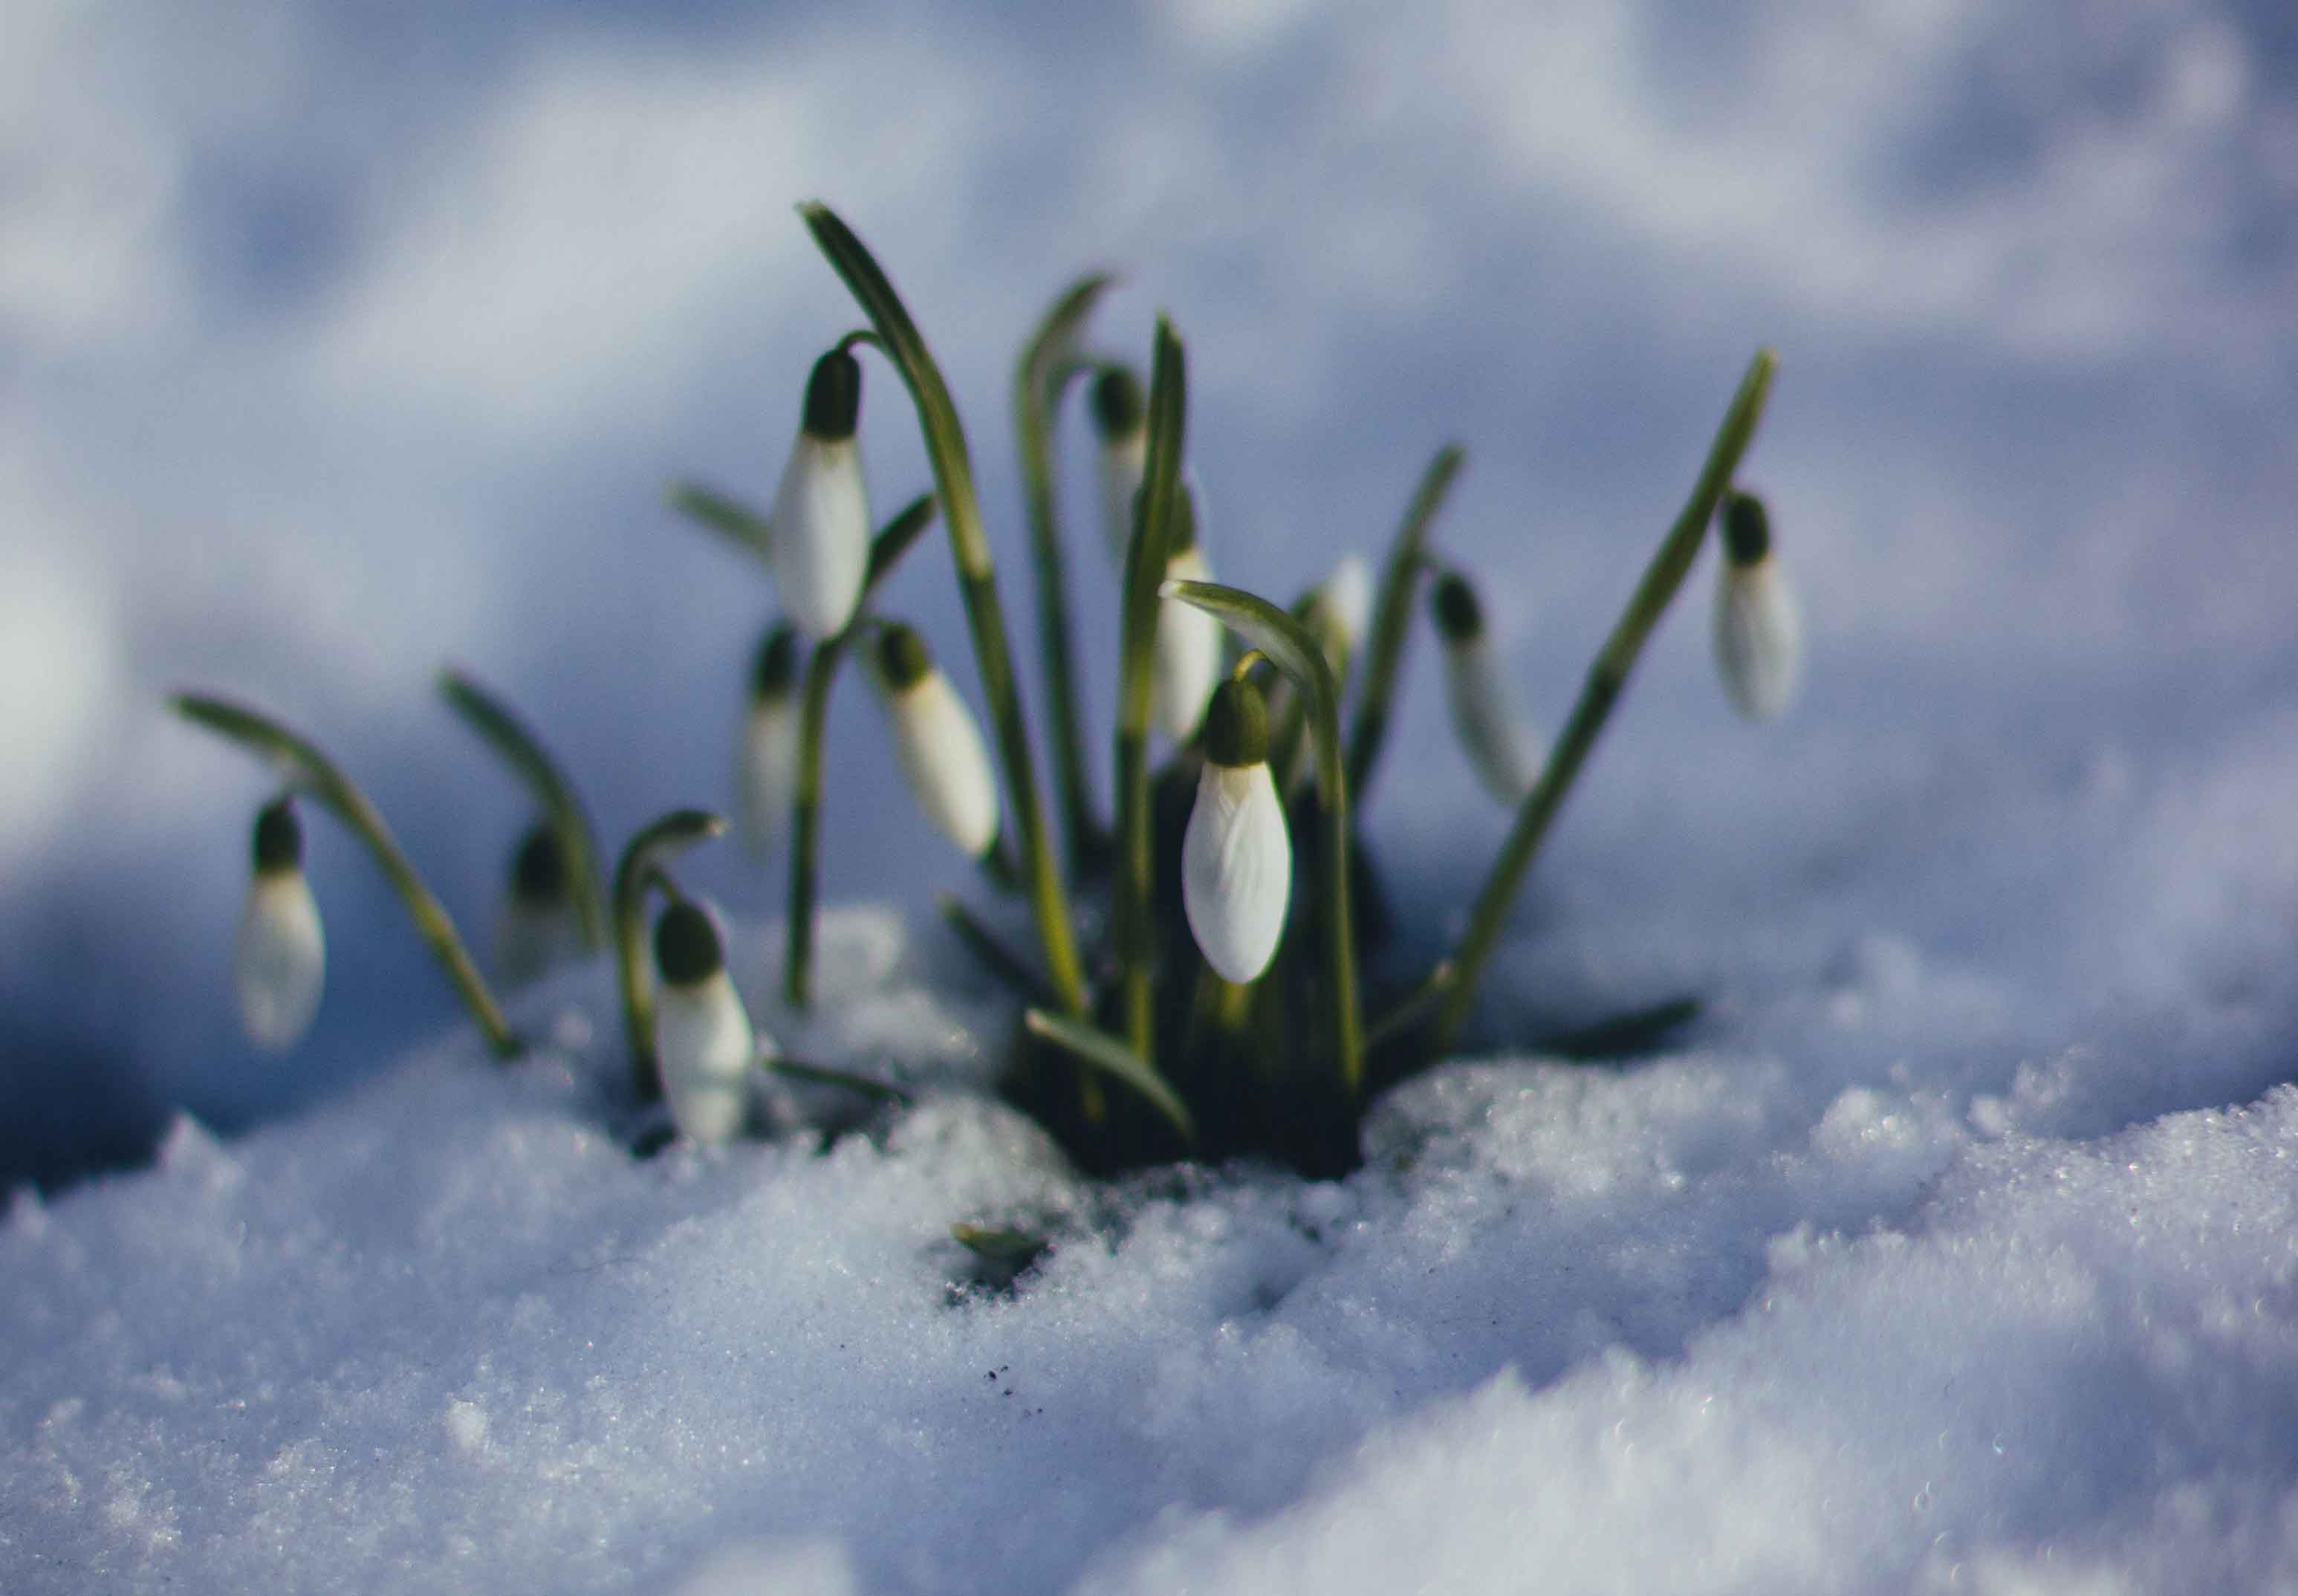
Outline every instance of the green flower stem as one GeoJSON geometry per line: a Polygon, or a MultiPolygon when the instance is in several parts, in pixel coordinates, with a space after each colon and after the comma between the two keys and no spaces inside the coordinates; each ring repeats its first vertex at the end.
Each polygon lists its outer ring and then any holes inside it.
{"type": "Polygon", "coordinates": [[[1153,957],[1151,813],[1147,749],[1160,584],[1166,570],[1170,535],[1178,514],[1179,465],[1185,443],[1186,389],[1185,352],[1169,321],[1161,317],[1157,325],[1148,407],[1148,451],[1141,507],[1129,542],[1125,571],[1116,770],[1120,854],[1116,879],[1115,928],[1127,1044],[1142,1059],[1153,1058],[1152,970],[1153,957]]]}
{"type": "Polygon", "coordinates": [[[401,849],[382,816],[362,792],[312,742],[259,713],[211,695],[186,691],[170,696],[168,703],[178,714],[269,759],[330,809],[365,843],[405,906],[418,932],[438,960],[500,1060],[516,1059],[524,1049],[443,908],[401,849]]]}
{"type": "Polygon", "coordinates": [[[806,1010],[811,1004],[811,973],[817,888],[818,830],[826,720],[830,692],[850,630],[816,645],[811,652],[803,690],[791,836],[791,861],[788,888],[783,993],[786,1005],[794,1009],[806,1010]]]}
{"type": "Polygon", "coordinates": [[[1020,827],[1024,869],[1049,976],[1070,1013],[1084,1013],[1089,1002],[1067,897],[1051,846],[1034,769],[1026,717],[1013,670],[988,541],[982,525],[962,426],[938,368],[898,296],[864,245],[828,206],[810,202],[799,210],[819,245],[878,331],[913,398],[961,580],[981,684],[995,725],[1010,799],[1020,827]]]}
{"type": "Polygon", "coordinates": [[[450,667],[441,673],[438,686],[451,706],[522,779],[551,825],[567,864],[583,948],[594,952],[606,945],[609,932],[595,830],[579,798],[555,762],[507,707],[465,673],[450,667]]]}
{"type": "Polygon", "coordinates": [[[1324,827],[1327,988],[1332,1005],[1332,1035],[1343,1097],[1353,1105],[1363,1089],[1363,1040],[1352,920],[1349,858],[1349,796],[1343,771],[1335,688],[1330,666],[1316,636],[1297,619],[1256,595],[1216,583],[1181,581],[1166,583],[1161,591],[1211,612],[1281,668],[1309,703],[1324,827]]]}
{"type": "Polygon", "coordinates": [[[1466,930],[1451,957],[1455,977],[1446,984],[1429,1043],[1435,1054],[1449,1046],[1468,1011],[1479,978],[1498,941],[1507,913],[1557,813],[1605,724],[1646,641],[1688,573],[1723,493],[1754,435],[1776,366],[1773,351],[1761,348],[1752,359],[1717,434],[1689,500],[1651,561],[1625,609],[1591,667],[1582,691],[1536,784],[1526,797],[1470,913],[1466,930]]]}
{"type": "Polygon", "coordinates": [[[1408,509],[1386,566],[1370,631],[1364,683],[1352,724],[1346,767],[1348,790],[1360,805],[1385,740],[1392,699],[1409,639],[1426,532],[1466,458],[1460,446],[1447,443],[1430,461],[1408,509]]]}
{"type": "Polygon", "coordinates": [[[1070,378],[1084,368],[1070,356],[1077,335],[1113,278],[1097,272],[1078,280],[1055,302],[1024,351],[1015,374],[1013,390],[1014,422],[1036,568],[1040,643],[1052,718],[1054,765],[1072,872],[1081,875],[1095,865],[1106,845],[1095,812],[1084,753],[1062,548],[1056,508],[1053,441],[1062,395],[1070,378]]]}
{"type": "Polygon", "coordinates": [[[930,493],[912,500],[874,536],[856,618],[840,636],[818,644],[811,653],[801,705],[798,765],[793,806],[792,855],[786,920],[785,1000],[793,1009],[808,1007],[817,881],[818,825],[828,696],[847,640],[864,624],[870,599],[930,524],[937,502],[930,493]]]}
{"type": "Polygon", "coordinates": [[[628,841],[619,859],[612,889],[618,980],[634,1090],[642,1102],[659,1097],[661,1088],[653,1043],[654,984],[646,947],[645,897],[651,887],[674,894],[663,866],[678,852],[724,832],[725,821],[706,811],[685,809],[666,814],[640,831],[628,841]]]}

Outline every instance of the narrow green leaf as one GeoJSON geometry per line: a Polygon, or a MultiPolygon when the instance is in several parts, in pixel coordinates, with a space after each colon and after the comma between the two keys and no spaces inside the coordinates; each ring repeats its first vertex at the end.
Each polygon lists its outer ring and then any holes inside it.
{"type": "Polygon", "coordinates": [[[315,744],[266,715],[212,695],[181,691],[167,700],[175,713],[260,755],[290,782],[307,790],[338,816],[369,849],[498,1057],[508,1061],[524,1051],[444,908],[420,877],[372,803],[315,744]]]}
{"type": "Polygon", "coordinates": [[[1115,279],[1108,273],[1092,273],[1076,281],[1057,299],[1029,342],[1017,365],[1013,385],[1014,423],[1036,570],[1040,653],[1048,685],[1055,773],[1073,872],[1084,873],[1103,847],[1085,759],[1064,565],[1065,554],[1057,512],[1054,443],[1062,391],[1081,368],[1072,357],[1076,342],[1099,300],[1115,279]]]}
{"type": "Polygon", "coordinates": [[[1466,457],[1460,446],[1447,443],[1430,461],[1408,508],[1385,566],[1371,625],[1363,685],[1352,724],[1346,770],[1350,793],[1360,804],[1385,740],[1391,703],[1409,638],[1426,532],[1442,506],[1466,457]]]}
{"type": "Polygon", "coordinates": [[[951,1225],[952,1237],[980,1259],[1011,1276],[1021,1273],[1037,1261],[1050,1245],[1050,1238],[1041,1234],[1011,1228],[991,1227],[962,1222],[951,1225]]]}
{"type": "Polygon", "coordinates": [[[673,508],[723,536],[753,556],[763,558],[770,552],[771,531],[765,517],[734,498],[698,483],[682,481],[672,484],[667,497],[673,508]]]}
{"type": "Polygon", "coordinates": [[[1614,1014],[1590,1024],[1551,1034],[1536,1041],[1530,1050],[1583,1061],[1606,1060],[1651,1051],[1671,1032],[1697,1018],[1704,1008],[1700,998],[1685,995],[1668,1001],[1614,1014]]]}
{"type": "Polygon", "coordinates": [[[651,967],[645,946],[644,897],[666,863],[682,850],[723,833],[727,824],[722,817],[706,811],[685,809],[667,813],[634,834],[624,849],[614,878],[613,902],[619,983],[634,1087],[641,1101],[659,1096],[660,1084],[653,1048],[654,990],[651,967]]]}
{"type": "Polygon", "coordinates": [[[1449,1046],[1470,1006],[1478,980],[1497,944],[1508,911],[1556,815],[1615,706],[1646,641],[1687,575],[1721,498],[1755,434],[1778,361],[1771,349],[1759,349],[1752,359],[1717,432],[1688,501],[1655,554],[1615,627],[1592,664],[1581,693],[1535,786],[1527,796],[1470,912],[1466,930],[1451,959],[1456,970],[1434,1028],[1431,1047],[1439,1052],[1449,1046]]]}
{"type": "Polygon", "coordinates": [[[882,527],[872,541],[866,568],[864,600],[889,575],[932,524],[938,506],[934,496],[930,492],[915,498],[882,527]]]}
{"type": "Polygon", "coordinates": [[[1187,1107],[1151,1063],[1120,1041],[1084,1021],[1035,1007],[1025,1012],[1025,1024],[1031,1033],[1060,1047],[1079,1061],[1127,1084],[1150,1102],[1178,1132],[1186,1145],[1194,1145],[1194,1123],[1187,1107]]]}
{"type": "Polygon", "coordinates": [[[584,948],[592,952],[607,945],[608,929],[599,852],[589,815],[567,779],[531,732],[501,701],[465,673],[451,666],[442,671],[438,686],[451,707],[524,781],[551,826],[567,865],[584,948]]]}
{"type": "Polygon", "coordinates": [[[808,1063],[779,1056],[760,1058],[758,1067],[771,1073],[807,1084],[838,1088],[902,1107],[909,1106],[913,1101],[913,1094],[901,1087],[836,1068],[808,1063]]]}
{"type": "Polygon", "coordinates": [[[946,893],[938,899],[938,910],[969,951],[1028,1006],[1056,1007],[1059,1000],[1044,977],[1005,945],[971,914],[962,901],[946,893]]]}
{"type": "Polygon", "coordinates": [[[961,580],[982,690],[993,722],[1011,806],[1019,825],[1023,864],[1049,976],[1070,1013],[1084,1013],[1088,997],[1066,892],[1052,848],[1034,767],[1026,715],[1011,666],[1011,654],[963,429],[941,372],[897,294],[864,244],[827,205],[810,202],[798,208],[816,243],[867,315],[913,396],[961,580]]]}
{"type": "Polygon", "coordinates": [[[1168,582],[1161,591],[1211,613],[1283,670],[1309,704],[1325,834],[1328,985],[1334,1007],[1332,1023],[1343,1096],[1353,1103],[1363,1090],[1363,1046],[1352,931],[1350,884],[1348,790],[1343,767],[1336,697],[1332,671],[1318,640],[1301,621],[1263,599],[1241,590],[1209,583],[1168,582]]]}

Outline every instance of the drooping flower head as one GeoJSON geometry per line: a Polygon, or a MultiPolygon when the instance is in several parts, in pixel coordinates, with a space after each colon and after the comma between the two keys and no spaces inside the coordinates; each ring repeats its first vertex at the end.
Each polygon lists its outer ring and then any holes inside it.
{"type": "Polygon", "coordinates": [[[998,798],[986,747],[972,714],[933,660],[920,633],[906,624],[893,621],[880,628],[871,652],[873,676],[893,738],[897,762],[916,802],[931,824],[965,854],[980,859],[995,846],[999,830],[998,798]]]}
{"type": "Polygon", "coordinates": [[[1431,608],[1443,647],[1448,702],[1457,736],[1484,787],[1497,803],[1512,807],[1525,797],[1537,778],[1540,758],[1535,740],[1516,704],[1486,637],[1482,605],[1468,578],[1454,569],[1440,575],[1431,590],[1431,608]]]}
{"type": "MultiPolygon", "coordinates": [[[[1152,670],[1152,716],[1156,725],[1177,745],[1186,745],[1195,734],[1221,673],[1224,634],[1219,621],[1211,614],[1174,598],[1159,600],[1152,670]]],[[[1194,482],[1185,479],[1175,500],[1175,517],[1170,538],[1165,579],[1207,582],[1212,578],[1199,542],[1198,497],[1194,482]]]]}
{"type": "Polygon", "coordinates": [[[1122,572],[1132,529],[1137,497],[1145,475],[1148,437],[1145,404],[1140,383],[1129,368],[1116,364],[1103,368],[1092,389],[1092,411],[1100,442],[1098,454],[1104,532],[1114,567],[1122,572]]]}
{"type": "Polygon", "coordinates": [[[798,625],[817,641],[838,634],[850,623],[863,591],[871,541],[868,505],[856,433],[862,389],[860,363],[851,351],[839,347],[821,356],[812,370],[804,398],[803,421],[782,474],[770,521],[769,558],[784,607],[798,625]]]}
{"type": "Polygon", "coordinates": [[[1281,939],[1289,901],[1292,860],[1286,822],[1267,761],[1269,738],[1266,704],[1260,689],[1248,680],[1230,679],[1213,691],[1205,718],[1204,757],[1195,803],[1185,833],[1182,856],[1184,907],[1191,930],[1209,965],[1226,980],[1241,984],[1256,980],[1267,968],[1281,939]]]}
{"type": "Polygon", "coordinates": [[[740,1134],[748,1121],[751,1090],[750,1071],[757,1055],[758,1039],[725,969],[723,941],[711,916],[699,905],[682,899],[667,906],[657,919],[652,945],[661,984],[655,1014],[655,1049],[665,1096],[679,1134],[704,1144],[723,1143],[740,1134]]]}
{"type": "Polygon", "coordinates": [[[259,812],[252,835],[253,872],[235,942],[234,963],[236,1000],[245,1032],[259,1047],[276,1052],[289,1048],[305,1033],[315,1013],[324,984],[325,950],[321,922],[302,870],[302,837],[291,798],[282,796],[259,812]]]}
{"type": "Polygon", "coordinates": [[[1757,495],[1734,490],[1726,493],[1723,507],[1724,558],[1719,574],[1715,616],[1715,641],[1719,672],[1727,697],[1742,716],[1760,722],[1775,718],[1791,704],[1800,686],[1802,647],[1799,609],[1774,551],[1767,511],[1757,495]]]}
{"type": "Polygon", "coordinates": [[[788,822],[796,790],[799,724],[799,647],[796,630],[787,622],[772,626],[763,638],[754,659],[747,708],[735,764],[737,824],[745,845],[761,856],[777,843],[788,822]]]}
{"type": "Polygon", "coordinates": [[[497,925],[494,962],[506,984],[514,988],[533,981],[576,952],[581,945],[581,926],[573,895],[570,866],[557,831],[548,823],[538,820],[524,833],[512,856],[508,894],[497,925]]]}

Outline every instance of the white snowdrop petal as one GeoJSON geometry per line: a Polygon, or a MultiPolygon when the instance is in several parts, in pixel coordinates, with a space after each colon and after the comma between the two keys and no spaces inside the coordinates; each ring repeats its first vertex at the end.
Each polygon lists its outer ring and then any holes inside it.
{"type": "Polygon", "coordinates": [[[1352,650],[1362,641],[1368,624],[1371,601],[1371,573],[1362,555],[1352,551],[1343,556],[1322,589],[1322,604],[1339,627],[1352,650]]]}
{"type": "Polygon", "coordinates": [[[722,969],[692,985],[663,984],[656,1007],[656,1050],[665,1096],[680,1136],[709,1145],[732,1140],[741,1133],[747,1123],[756,1039],[740,999],[722,969]]]}
{"type": "Polygon", "coordinates": [[[315,1013],[323,989],[325,962],[324,937],[317,906],[301,871],[259,872],[252,882],[236,938],[234,963],[236,1002],[245,1032],[257,1046],[269,1051],[285,1051],[303,1036],[315,1013]]]}
{"type": "Polygon", "coordinates": [[[1517,707],[1486,641],[1480,636],[1464,641],[1448,642],[1444,648],[1447,698],[1458,736],[1481,781],[1497,803],[1512,807],[1522,800],[1537,779],[1542,750],[1517,707]]]}
{"type": "Polygon", "coordinates": [[[1147,433],[1144,428],[1112,442],[1104,440],[1098,452],[1104,529],[1112,564],[1120,573],[1123,571],[1132,530],[1135,500],[1145,479],[1147,453],[1147,433]]]}
{"type": "Polygon", "coordinates": [[[788,823],[795,794],[798,757],[799,706],[794,695],[755,700],[748,711],[736,761],[735,780],[737,824],[743,841],[753,853],[762,856],[778,844],[788,823]]]}
{"type": "MultiPolygon", "coordinates": [[[[1194,734],[1222,673],[1223,630],[1218,617],[1177,599],[1163,598],[1159,600],[1152,671],[1152,716],[1158,728],[1177,745],[1186,744],[1194,734]]],[[[1200,551],[1190,548],[1173,557],[1168,566],[1168,580],[1210,581],[1211,576],[1200,551]]]]}
{"type": "Polygon", "coordinates": [[[980,858],[994,845],[999,828],[998,798],[986,746],[971,712],[938,667],[905,689],[883,690],[897,762],[918,805],[931,824],[965,854],[980,858]]]}
{"type": "Polygon", "coordinates": [[[1779,570],[1775,558],[1769,555],[1748,566],[1724,560],[1718,583],[1715,616],[1716,659],[1727,697],[1742,716],[1760,722],[1776,718],[1795,699],[1801,680],[1801,630],[1799,611],[1791,589],[1779,570]]]}
{"type": "Polygon", "coordinates": [[[779,486],[771,517],[770,561],[784,609],[803,630],[819,641],[844,630],[857,608],[866,573],[871,536],[868,508],[858,443],[853,437],[828,442],[801,431],[795,442],[779,486]]]}
{"type": "Polygon", "coordinates": [[[1284,812],[1266,763],[1231,767],[1207,761],[1201,775],[1198,795],[1185,835],[1182,862],[1185,912],[1195,939],[1207,962],[1224,980],[1240,983],[1254,980],[1266,970],[1282,935],[1289,899],[1292,858],[1284,812]]]}

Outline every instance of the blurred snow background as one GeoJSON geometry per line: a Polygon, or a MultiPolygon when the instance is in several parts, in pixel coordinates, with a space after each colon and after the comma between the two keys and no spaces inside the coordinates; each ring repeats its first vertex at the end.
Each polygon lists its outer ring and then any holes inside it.
{"type": "MultiPolygon", "coordinates": [[[[16,3],[0,65],[0,1175],[50,1182],[165,1145],[159,1172],[12,1206],[0,1327],[0,1583],[11,1588],[608,1589],[2269,1589],[2298,1580],[2298,1333],[2291,1188],[2298,1023],[2298,20],[2278,4],[1175,4],[1145,9],[495,5],[16,3]],[[1758,341],[1784,365],[1751,465],[1807,606],[1814,674],[1795,717],[1761,734],[1732,721],[1707,668],[1705,568],[1659,635],[1544,861],[1492,989],[1486,1036],[1692,989],[1712,1001],[1686,1052],[1623,1074],[1463,1064],[1392,1104],[1367,1174],[1319,1188],[1231,1172],[1091,1200],[995,1110],[946,1099],[871,1142],[632,1164],[603,1132],[588,1081],[614,1064],[602,987],[577,975],[532,1011],[586,1006],[602,1029],[508,1081],[455,1045],[386,1068],[457,1015],[372,868],[327,822],[309,828],[333,959],[318,1030],[287,1062],[255,1059],[232,1030],[223,972],[260,773],[159,708],[176,684],[244,695],[315,734],[368,786],[467,928],[489,920],[522,801],[431,692],[448,659],[505,691],[576,773],[611,840],[674,804],[722,802],[748,650],[773,603],[764,578],[662,508],[673,475],[768,495],[810,359],[856,317],[789,210],[832,201],[888,263],[959,392],[1016,622],[1027,612],[1005,391],[1018,338],[1077,269],[1123,269],[1102,343],[1137,352],[1160,307],[1186,335],[1216,568],[1284,598],[1344,547],[1377,548],[1437,443],[1471,451],[1439,536],[1476,570],[1524,694],[1552,728],[1758,341]],[[948,1220],[1012,1211],[1096,1217],[1019,1297],[946,1301],[948,1220]]],[[[1415,924],[1435,929],[1503,830],[1448,745],[1425,648],[1368,823],[1415,924]]],[[[967,874],[908,814],[863,692],[837,700],[825,889],[913,913],[967,874]]],[[[851,1004],[823,1017],[823,1050],[995,1045],[932,929],[849,914],[851,1004]]],[[[864,437],[888,509],[927,482],[894,382],[871,367],[864,437]]],[[[954,659],[963,639],[938,537],[891,593],[954,659]]],[[[699,854],[700,885],[770,916],[782,870],[699,854]]],[[[1089,538],[1072,565],[1090,637],[1114,609],[1089,538]]],[[[769,986],[771,926],[741,944],[745,983],[769,986]]]]}

